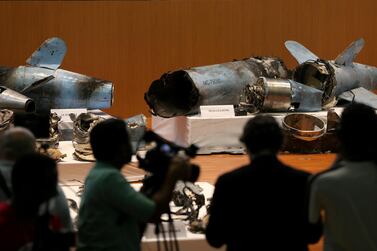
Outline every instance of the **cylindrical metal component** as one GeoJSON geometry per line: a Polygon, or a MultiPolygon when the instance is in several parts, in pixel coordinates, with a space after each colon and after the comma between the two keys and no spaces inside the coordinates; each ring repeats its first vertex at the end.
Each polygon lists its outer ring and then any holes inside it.
{"type": "Polygon", "coordinates": [[[19,93],[7,88],[3,86],[0,86],[0,108],[3,109],[17,110],[19,111],[34,112],[35,110],[35,104],[33,100],[19,93]]]}
{"type": "Polygon", "coordinates": [[[240,107],[249,112],[250,113],[254,113],[259,111],[270,112],[276,112],[299,111],[305,112],[310,111],[319,111],[322,107],[322,98],[323,92],[309,86],[306,86],[292,80],[286,79],[272,79],[261,77],[254,84],[250,84],[244,88],[240,98],[240,107]]]}
{"type": "Polygon", "coordinates": [[[274,111],[288,111],[291,106],[291,85],[288,81],[281,79],[267,79],[263,77],[258,79],[257,85],[263,84],[265,91],[265,96],[263,104],[263,110],[274,111]]]}
{"type": "Polygon", "coordinates": [[[284,117],[282,124],[284,129],[288,130],[294,137],[307,141],[311,141],[316,139],[322,136],[325,132],[325,122],[321,119],[317,117],[311,115],[305,114],[299,114],[290,114],[284,117]]]}
{"type": "Polygon", "coordinates": [[[245,60],[188,69],[165,73],[160,79],[153,82],[145,95],[145,99],[151,109],[151,112],[162,117],[170,117],[184,115],[194,114],[198,112],[201,105],[225,105],[238,104],[241,92],[246,85],[250,83],[254,83],[258,77],[263,76],[273,78],[286,78],[288,75],[288,71],[282,61],[276,58],[269,58],[250,58],[245,60]]]}

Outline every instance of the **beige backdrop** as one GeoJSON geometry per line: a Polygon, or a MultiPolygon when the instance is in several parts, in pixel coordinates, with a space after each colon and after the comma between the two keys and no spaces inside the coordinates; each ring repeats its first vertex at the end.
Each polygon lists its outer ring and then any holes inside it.
{"type": "Polygon", "coordinates": [[[345,0],[341,1],[321,0],[314,1],[310,0],[265,0],[261,1],[253,0],[196,0],[169,0],[163,1],[14,1],[0,2],[0,65],[15,66],[23,64],[33,51],[47,38],[57,36],[63,38],[66,42],[68,49],[62,68],[113,81],[115,85],[115,104],[107,111],[114,115],[125,117],[140,113],[148,114],[147,107],[142,97],[152,81],[167,71],[181,68],[219,63],[256,55],[270,55],[279,56],[285,60],[289,67],[295,67],[295,62],[283,46],[284,40],[293,39],[302,43],[323,59],[335,58],[350,42],[360,37],[365,39],[366,45],[356,61],[377,66],[377,0],[345,0]]]}

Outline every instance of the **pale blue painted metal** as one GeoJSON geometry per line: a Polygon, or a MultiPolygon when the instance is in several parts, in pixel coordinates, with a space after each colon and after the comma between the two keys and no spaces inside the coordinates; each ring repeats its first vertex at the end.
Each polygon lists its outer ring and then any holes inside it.
{"type": "MultiPolygon", "coordinates": [[[[109,81],[101,80],[81,74],[64,70],[58,68],[61,64],[66,51],[66,47],[64,41],[58,38],[52,38],[45,41],[38,50],[37,49],[27,61],[29,65],[16,67],[17,68],[0,67],[0,85],[21,94],[35,102],[37,111],[45,111],[51,109],[85,108],[92,109],[101,109],[111,107],[113,100],[113,84],[109,81]]],[[[14,107],[6,107],[11,109],[14,107]]]]}
{"type": "MultiPolygon", "coordinates": [[[[287,41],[285,44],[287,48],[295,59],[299,62],[299,66],[296,67],[293,78],[296,81],[306,85],[312,86],[323,91],[324,91],[323,101],[323,106],[328,107],[334,106],[338,97],[342,97],[341,94],[361,87],[370,90],[377,88],[377,68],[375,67],[352,62],[363,47],[364,43],[364,39],[359,39],[354,42],[343,52],[339,55],[335,61],[331,60],[321,60],[309,50],[302,45],[294,41],[287,41]]],[[[357,91],[353,94],[357,96],[355,100],[364,100],[372,107],[377,107],[376,99],[370,99],[370,93],[357,91]]]]}

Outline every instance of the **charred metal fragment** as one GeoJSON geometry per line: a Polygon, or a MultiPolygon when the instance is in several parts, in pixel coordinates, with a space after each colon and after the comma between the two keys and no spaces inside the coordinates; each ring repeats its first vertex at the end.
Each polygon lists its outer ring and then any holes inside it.
{"type": "Polygon", "coordinates": [[[249,84],[245,87],[240,97],[240,105],[245,107],[248,109],[248,113],[263,112],[276,112],[299,111],[303,112],[312,111],[318,111],[322,109],[322,103],[321,101],[323,92],[309,86],[306,86],[292,80],[286,79],[275,79],[260,77],[255,83],[249,84]]]}
{"type": "Polygon", "coordinates": [[[134,155],[137,151],[137,150],[145,145],[141,140],[143,137],[145,133],[146,129],[146,118],[143,114],[139,114],[132,117],[128,118],[125,120],[127,127],[132,148],[134,155]]]}
{"type": "Polygon", "coordinates": [[[5,109],[1,109],[0,112],[0,133],[4,132],[5,131],[12,126],[14,117],[14,113],[10,110],[5,109]]]}
{"type": "Polygon", "coordinates": [[[162,117],[170,117],[194,114],[198,112],[201,105],[238,105],[240,93],[247,84],[255,82],[258,77],[264,76],[270,78],[288,78],[288,70],[281,59],[269,57],[254,57],[243,60],[207,66],[192,68],[170,72],[163,74],[160,79],[153,81],[149,89],[145,94],[144,98],[149,106],[152,113],[162,117]]]}
{"type": "Polygon", "coordinates": [[[173,192],[172,199],[175,205],[180,207],[182,207],[173,214],[178,215],[183,215],[187,216],[187,221],[192,222],[198,220],[199,211],[205,204],[205,197],[202,192],[203,190],[200,186],[190,182],[185,182],[179,181],[181,182],[177,182],[175,189],[173,192]]]}
{"type": "Polygon", "coordinates": [[[365,65],[352,62],[363,47],[364,43],[364,39],[359,39],[352,43],[334,60],[322,60],[302,45],[294,41],[287,41],[285,45],[292,55],[298,61],[299,65],[294,71],[293,78],[296,81],[323,91],[322,105],[325,108],[333,107],[337,102],[337,97],[342,97],[350,101],[354,101],[361,102],[372,107],[377,108],[377,98],[371,98],[374,94],[368,91],[377,88],[377,68],[372,66],[365,65]],[[347,99],[350,96],[342,94],[353,91],[351,100],[347,99]],[[362,92],[360,88],[364,90],[362,92]]]}
{"type": "Polygon", "coordinates": [[[37,149],[39,149],[39,152],[43,153],[58,161],[66,156],[66,154],[63,154],[58,150],[60,134],[59,133],[58,124],[61,118],[56,114],[58,113],[50,113],[49,116],[49,126],[48,137],[44,138],[37,138],[37,149]]]}
{"type": "Polygon", "coordinates": [[[92,113],[83,113],[76,117],[74,114],[69,115],[74,123],[73,134],[73,139],[72,141],[75,151],[73,154],[74,158],[78,160],[89,161],[95,161],[95,157],[94,157],[90,143],[90,133],[94,126],[105,119],[92,113]]]}

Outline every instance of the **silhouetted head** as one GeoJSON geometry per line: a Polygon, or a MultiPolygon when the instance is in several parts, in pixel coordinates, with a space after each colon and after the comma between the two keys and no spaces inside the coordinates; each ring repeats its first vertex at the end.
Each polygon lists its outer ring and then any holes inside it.
{"type": "Polygon", "coordinates": [[[342,114],[338,131],[338,135],[341,145],[341,150],[344,158],[353,161],[372,160],[377,158],[377,148],[376,144],[377,140],[377,117],[374,109],[363,104],[353,103],[345,108],[342,114]]]}
{"type": "Polygon", "coordinates": [[[36,216],[40,205],[48,200],[57,194],[57,170],[55,161],[48,157],[48,156],[36,153],[27,154],[17,160],[14,165],[12,171],[12,178],[11,178],[13,190],[13,194],[12,203],[19,214],[26,216],[36,216]]]}
{"type": "Polygon", "coordinates": [[[251,155],[256,155],[264,153],[275,154],[279,151],[283,141],[283,134],[281,128],[273,117],[264,115],[258,115],[248,121],[244,128],[240,141],[245,144],[248,151],[251,155]]]}
{"type": "Polygon", "coordinates": [[[108,119],[101,122],[95,126],[92,130],[90,134],[90,141],[94,156],[99,161],[106,162],[114,165],[119,168],[130,161],[132,156],[132,149],[131,145],[129,141],[129,136],[127,131],[126,124],[123,120],[117,119],[108,119]]]}
{"type": "Polygon", "coordinates": [[[27,129],[22,127],[15,127],[5,131],[0,140],[0,158],[11,161],[15,161],[20,158],[27,154],[35,152],[35,138],[33,134],[27,129]]]}

